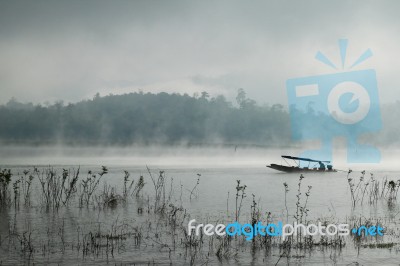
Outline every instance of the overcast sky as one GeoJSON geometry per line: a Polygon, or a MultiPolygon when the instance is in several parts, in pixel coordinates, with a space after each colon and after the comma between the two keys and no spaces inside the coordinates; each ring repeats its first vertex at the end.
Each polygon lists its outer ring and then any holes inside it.
{"type": "Polygon", "coordinates": [[[23,102],[38,102],[62,100],[66,102],[74,102],[92,97],[97,91],[102,95],[137,91],[193,93],[206,90],[212,95],[222,94],[233,100],[238,88],[244,88],[250,97],[261,103],[278,103],[287,104],[285,82],[289,78],[338,72],[314,59],[317,50],[323,52],[335,63],[340,65],[340,56],[337,41],[341,38],[349,39],[347,63],[352,62],[369,47],[375,55],[353,70],[376,68],[381,101],[390,102],[400,99],[400,21],[398,1],[191,1],[0,1],[0,103],[6,103],[12,96],[23,102]]]}

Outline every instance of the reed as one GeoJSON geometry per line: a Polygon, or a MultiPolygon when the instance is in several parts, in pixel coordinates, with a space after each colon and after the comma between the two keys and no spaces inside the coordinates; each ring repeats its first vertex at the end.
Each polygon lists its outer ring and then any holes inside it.
{"type": "Polygon", "coordinates": [[[108,171],[107,167],[103,166],[100,172],[96,174],[89,170],[86,179],[82,180],[81,183],[81,192],[80,196],[79,205],[81,207],[85,206],[88,207],[91,203],[92,197],[99,184],[101,179],[104,175],[108,173],[108,171]]]}
{"type": "Polygon", "coordinates": [[[9,185],[11,181],[12,174],[10,169],[0,169],[0,205],[4,207],[5,206],[9,205],[11,201],[10,196],[9,185]]]}
{"type": "Polygon", "coordinates": [[[235,207],[235,221],[239,221],[241,208],[242,208],[243,200],[246,196],[245,190],[247,186],[245,185],[240,186],[241,181],[239,180],[237,180],[236,190],[235,207]],[[240,203],[239,201],[240,198],[240,203]]]}

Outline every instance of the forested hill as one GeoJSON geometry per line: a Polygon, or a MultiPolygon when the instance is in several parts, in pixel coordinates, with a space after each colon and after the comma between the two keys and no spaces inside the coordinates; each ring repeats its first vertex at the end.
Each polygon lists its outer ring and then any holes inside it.
{"type": "Polygon", "coordinates": [[[239,90],[235,105],[229,102],[222,96],[211,98],[205,91],[199,97],[186,95],[161,93],[156,94],[148,93],[133,93],[122,95],[112,95],[101,97],[97,94],[93,99],[66,105],[60,102],[50,105],[42,105],[24,104],[12,99],[7,104],[0,106],[0,141],[7,144],[23,144],[27,143],[44,144],[60,143],[69,144],[73,143],[90,145],[105,144],[177,144],[182,143],[205,144],[222,144],[277,145],[287,144],[290,139],[290,127],[288,114],[281,105],[265,106],[259,106],[253,100],[247,99],[244,90],[239,90]]]}

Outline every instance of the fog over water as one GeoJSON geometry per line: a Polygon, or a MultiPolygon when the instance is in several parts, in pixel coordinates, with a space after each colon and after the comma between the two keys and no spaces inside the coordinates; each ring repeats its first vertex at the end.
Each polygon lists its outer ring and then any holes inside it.
{"type": "MultiPolygon", "coordinates": [[[[98,166],[103,165],[109,166],[113,165],[118,166],[148,166],[167,167],[211,167],[215,168],[222,167],[234,167],[232,168],[248,167],[261,168],[271,163],[284,164],[288,164],[279,156],[284,155],[296,156],[306,149],[300,147],[288,148],[260,148],[236,146],[218,146],[214,147],[184,146],[139,146],[117,147],[94,147],[60,146],[3,146],[0,152],[1,164],[3,167],[7,165],[88,165],[98,166]]],[[[383,171],[400,171],[399,154],[399,149],[380,149],[382,158],[380,163],[346,163],[346,150],[337,148],[333,152],[333,164],[335,169],[346,171],[350,169],[357,171],[365,170],[378,172],[383,171]]],[[[291,165],[296,165],[294,161],[288,160],[291,165]]]]}

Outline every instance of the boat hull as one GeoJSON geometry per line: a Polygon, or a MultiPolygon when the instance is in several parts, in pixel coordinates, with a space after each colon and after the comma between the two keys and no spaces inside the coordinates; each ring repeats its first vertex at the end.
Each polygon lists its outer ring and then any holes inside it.
{"type": "Polygon", "coordinates": [[[323,170],[316,168],[302,168],[294,166],[287,166],[274,164],[271,164],[266,166],[272,169],[288,173],[294,173],[313,172],[323,173],[332,172],[338,172],[334,169],[330,170],[323,170]]]}

